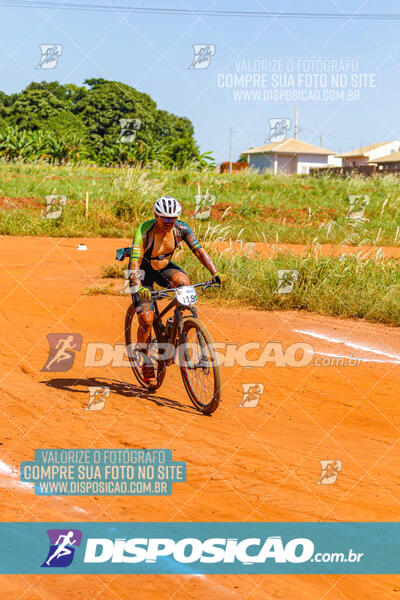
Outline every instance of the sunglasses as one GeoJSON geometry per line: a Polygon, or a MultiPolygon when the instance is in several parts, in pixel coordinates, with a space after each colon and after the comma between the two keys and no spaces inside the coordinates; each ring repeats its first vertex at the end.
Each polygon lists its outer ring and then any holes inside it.
{"type": "Polygon", "coordinates": [[[176,222],[177,218],[172,218],[160,217],[161,221],[165,224],[174,224],[176,222]]]}

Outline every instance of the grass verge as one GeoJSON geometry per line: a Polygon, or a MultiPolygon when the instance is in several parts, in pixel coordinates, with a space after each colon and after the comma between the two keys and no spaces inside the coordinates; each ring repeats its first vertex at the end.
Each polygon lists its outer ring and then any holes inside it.
{"type": "MultiPolygon", "coordinates": [[[[211,289],[199,296],[214,302],[234,306],[247,306],[262,310],[300,310],[346,318],[364,319],[396,326],[400,326],[400,262],[393,259],[380,260],[362,259],[356,256],[329,257],[317,258],[311,251],[305,259],[285,253],[276,254],[272,259],[251,259],[241,256],[222,256],[217,259],[217,266],[227,276],[223,286],[220,290],[211,289]],[[282,288],[279,274],[282,270],[297,271],[298,276],[290,293],[278,293],[282,288]]],[[[193,283],[208,280],[208,273],[187,251],[180,256],[178,263],[188,274],[193,283]]],[[[123,270],[127,265],[121,267],[103,266],[103,277],[123,277],[123,270]]],[[[291,278],[290,273],[286,279],[290,285],[291,278]]]]}
{"type": "Polygon", "coordinates": [[[342,179],[335,177],[282,176],[245,171],[232,175],[191,169],[168,170],[155,166],[151,169],[129,168],[111,168],[75,165],[55,166],[44,163],[0,162],[0,235],[31,235],[73,237],[130,237],[141,222],[152,217],[152,204],[160,194],[169,194],[177,197],[183,204],[182,219],[188,221],[201,239],[205,237],[218,226],[223,232],[223,239],[307,244],[318,238],[319,243],[341,243],[353,245],[400,245],[400,209],[399,178],[394,175],[364,178],[360,176],[342,179]],[[59,219],[43,219],[45,195],[66,195],[67,203],[59,219]],[[204,222],[194,218],[195,197],[207,193],[215,197],[215,205],[211,207],[210,219],[204,222]],[[368,195],[363,214],[358,220],[348,216],[350,206],[349,195],[368,195]],[[89,191],[89,216],[85,221],[85,192],[89,191]]]}

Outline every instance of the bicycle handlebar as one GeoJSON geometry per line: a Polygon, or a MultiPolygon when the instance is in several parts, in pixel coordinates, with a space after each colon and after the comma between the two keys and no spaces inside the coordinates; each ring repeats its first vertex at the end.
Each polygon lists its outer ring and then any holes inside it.
{"type": "MultiPolygon", "coordinates": [[[[151,294],[151,299],[156,299],[167,298],[169,293],[173,292],[183,286],[180,287],[154,291],[151,294]]],[[[203,291],[210,287],[220,287],[220,284],[216,283],[213,279],[209,280],[209,281],[201,283],[191,285],[190,287],[202,287],[203,291]]]]}

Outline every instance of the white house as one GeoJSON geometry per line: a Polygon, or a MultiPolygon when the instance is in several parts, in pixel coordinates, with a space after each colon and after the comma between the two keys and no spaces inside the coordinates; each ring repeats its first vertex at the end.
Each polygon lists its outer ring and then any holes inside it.
{"type": "Polygon", "coordinates": [[[371,164],[376,164],[380,161],[378,159],[382,158],[399,151],[400,149],[400,141],[398,140],[387,142],[382,142],[358,148],[336,156],[342,159],[342,163],[343,167],[348,166],[359,166],[371,164]]]}
{"type": "Polygon", "coordinates": [[[270,170],[275,173],[296,174],[308,174],[310,168],[317,167],[327,167],[334,163],[327,158],[334,159],[336,154],[335,152],[304,142],[294,138],[290,138],[280,142],[274,142],[245,151],[241,154],[247,155],[249,166],[260,171],[270,170]]]}

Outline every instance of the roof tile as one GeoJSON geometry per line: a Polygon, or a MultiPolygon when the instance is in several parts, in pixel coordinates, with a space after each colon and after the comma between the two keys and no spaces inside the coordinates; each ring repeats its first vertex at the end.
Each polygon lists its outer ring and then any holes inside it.
{"type": "Polygon", "coordinates": [[[333,151],[322,148],[306,142],[301,141],[296,138],[289,138],[281,142],[274,142],[244,151],[242,154],[256,154],[272,152],[279,154],[308,154],[331,155],[337,154],[333,151]]]}

